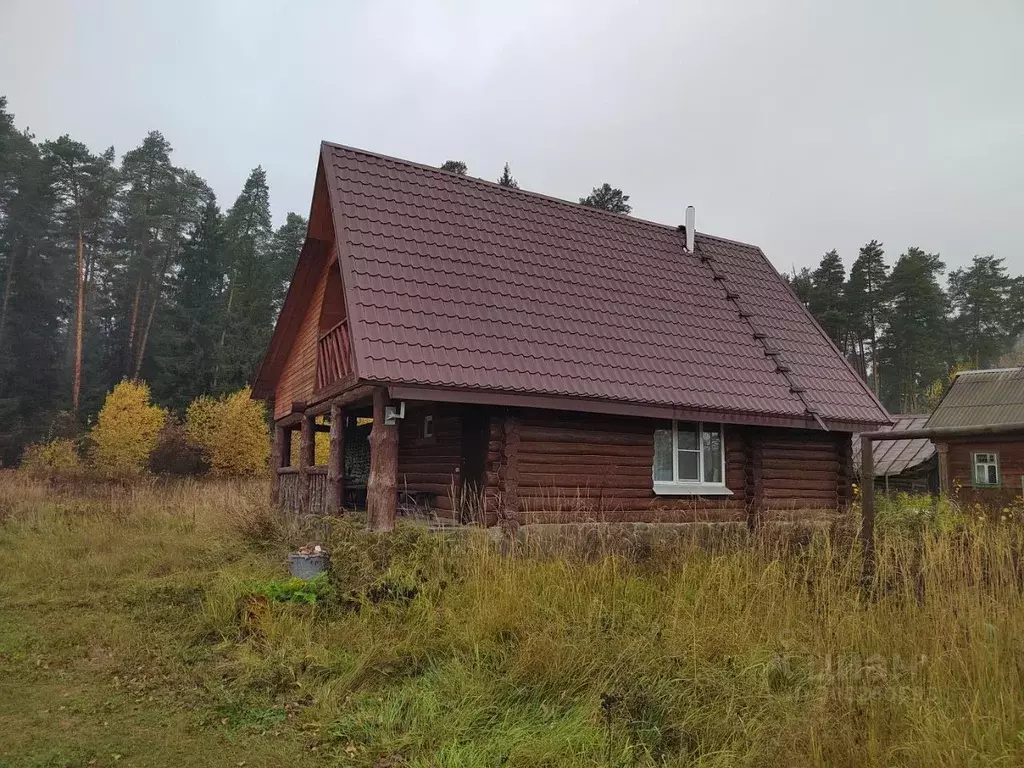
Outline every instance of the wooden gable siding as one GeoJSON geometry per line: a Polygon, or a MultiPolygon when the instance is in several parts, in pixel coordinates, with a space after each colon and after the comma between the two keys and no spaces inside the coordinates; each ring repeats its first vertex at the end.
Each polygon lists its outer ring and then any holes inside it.
{"type": "Polygon", "coordinates": [[[292,347],[289,351],[275,390],[274,409],[275,420],[284,417],[291,411],[293,402],[310,403],[314,392],[316,368],[316,353],[322,306],[328,279],[329,270],[337,267],[332,253],[323,266],[310,300],[306,307],[292,347]]]}
{"type": "MultiPolygon", "coordinates": [[[[847,508],[850,497],[850,434],[725,425],[725,484],[733,496],[655,496],[652,486],[654,420],[526,410],[517,413],[514,493],[518,501],[520,522],[643,521],[685,522],[702,520],[744,522],[756,511],[767,519],[815,516],[847,508]]],[[[505,501],[509,470],[502,446],[509,438],[504,416],[492,417],[484,502],[490,521],[505,501]]]]}

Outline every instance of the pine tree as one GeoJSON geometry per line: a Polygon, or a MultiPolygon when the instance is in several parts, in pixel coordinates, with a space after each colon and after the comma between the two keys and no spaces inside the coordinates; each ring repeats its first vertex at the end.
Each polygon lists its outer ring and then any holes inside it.
{"type": "Polygon", "coordinates": [[[285,296],[307,234],[308,222],[306,218],[293,212],[288,212],[285,223],[275,231],[270,246],[268,275],[273,284],[272,305],[272,314],[275,320],[283,304],[285,296]]]}
{"type": "Polygon", "coordinates": [[[621,189],[611,187],[607,182],[601,186],[593,188],[590,195],[586,197],[579,198],[579,203],[585,206],[629,215],[633,208],[628,203],[630,196],[623,193],[621,189]]]}
{"type": "Polygon", "coordinates": [[[914,412],[923,406],[922,394],[929,384],[944,374],[947,368],[945,351],[946,323],[946,297],[938,279],[944,267],[940,257],[912,247],[898,260],[882,293],[882,317],[885,327],[879,342],[879,358],[886,371],[881,380],[883,400],[892,412],[914,412]]]}
{"type": "Polygon", "coordinates": [[[175,184],[175,173],[170,161],[171,146],[159,131],[151,131],[139,147],[126,153],[122,161],[121,176],[126,186],[121,201],[122,244],[128,255],[122,290],[125,296],[127,320],[121,368],[127,374],[131,374],[135,366],[140,329],[143,295],[154,282],[156,265],[163,258],[166,245],[158,237],[162,217],[167,215],[175,184]]]}
{"type": "Polygon", "coordinates": [[[467,175],[468,169],[466,163],[456,160],[446,160],[440,167],[441,170],[464,176],[467,175]]]}
{"type": "Polygon", "coordinates": [[[845,297],[845,270],[841,259],[837,251],[833,249],[824,255],[818,267],[811,275],[811,283],[809,295],[808,308],[831,339],[844,352],[848,350],[847,328],[848,324],[845,297]]]}
{"type": "Polygon", "coordinates": [[[66,402],[56,393],[68,391],[60,386],[63,331],[67,323],[67,306],[60,301],[69,287],[72,265],[56,245],[54,198],[49,164],[42,158],[31,134],[14,131],[5,111],[0,127],[3,134],[0,161],[0,323],[0,463],[9,464],[15,460],[22,445],[45,434],[52,413],[66,402]]]}
{"type": "Polygon", "coordinates": [[[132,372],[133,378],[138,378],[146,355],[147,346],[157,309],[164,295],[169,271],[173,271],[181,255],[188,232],[193,231],[199,224],[207,203],[214,200],[213,191],[196,173],[183,169],[173,168],[173,179],[161,203],[159,236],[162,246],[160,256],[154,265],[147,294],[145,319],[141,324],[132,372]]]}
{"type": "Polygon", "coordinates": [[[971,361],[975,368],[987,367],[996,363],[1010,348],[1015,337],[1013,320],[1009,314],[1012,283],[1005,269],[1004,260],[990,256],[975,256],[969,268],[956,270],[949,275],[949,301],[954,314],[951,324],[954,348],[958,357],[971,361]]]}
{"type": "Polygon", "coordinates": [[[70,336],[72,346],[71,407],[76,413],[79,409],[82,374],[83,341],[85,328],[87,281],[94,243],[101,237],[109,218],[114,188],[111,182],[111,154],[95,155],[83,144],[65,135],[55,141],[45,142],[42,147],[43,155],[50,166],[63,232],[62,238],[75,252],[75,292],[74,329],[70,336]]]}
{"type": "Polygon", "coordinates": [[[507,161],[504,166],[502,176],[496,181],[499,185],[511,188],[518,189],[519,185],[511,173],[509,164],[507,161]]]}
{"type": "Polygon", "coordinates": [[[274,300],[280,289],[276,281],[267,279],[272,231],[266,174],[261,166],[252,171],[235,203],[227,213],[224,224],[224,266],[227,276],[227,293],[222,318],[215,387],[217,393],[237,390],[245,384],[261,358],[271,333],[274,316],[274,300]]]}
{"type": "Polygon", "coordinates": [[[882,243],[872,240],[861,248],[857,259],[852,266],[847,287],[847,302],[852,340],[856,350],[861,375],[871,381],[876,395],[879,391],[879,378],[877,345],[881,312],[881,301],[882,291],[888,277],[888,270],[885,263],[882,243]],[[865,346],[870,350],[870,367],[865,346]],[[868,377],[869,366],[871,373],[868,377]]]}
{"type": "Polygon", "coordinates": [[[217,348],[224,290],[224,273],[222,267],[222,216],[216,203],[211,196],[206,202],[201,217],[184,246],[179,262],[180,266],[173,280],[165,333],[154,345],[153,355],[156,367],[153,386],[157,400],[182,413],[192,400],[213,390],[217,348]]]}
{"type": "Polygon", "coordinates": [[[788,283],[796,298],[806,307],[809,305],[812,288],[812,279],[810,267],[802,267],[798,272],[794,266],[791,274],[782,273],[781,276],[786,283],[788,283]]]}

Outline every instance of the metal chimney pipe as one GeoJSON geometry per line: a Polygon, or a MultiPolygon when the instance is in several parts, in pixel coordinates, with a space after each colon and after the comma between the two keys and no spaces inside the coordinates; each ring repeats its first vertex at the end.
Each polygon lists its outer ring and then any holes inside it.
{"type": "Polygon", "coordinates": [[[695,209],[693,205],[686,207],[685,218],[685,227],[686,249],[690,254],[694,253],[695,239],[695,209]]]}

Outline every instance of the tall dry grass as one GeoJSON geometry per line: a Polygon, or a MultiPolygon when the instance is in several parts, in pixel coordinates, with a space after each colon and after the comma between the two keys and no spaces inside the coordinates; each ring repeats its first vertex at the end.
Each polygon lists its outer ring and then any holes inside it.
{"type": "Polygon", "coordinates": [[[224,722],[276,722],[335,764],[364,766],[1015,765],[1024,763],[1024,617],[1020,528],[1010,521],[957,517],[899,511],[880,521],[876,588],[864,593],[855,538],[844,527],[814,530],[770,529],[758,537],[712,526],[634,527],[621,536],[609,529],[572,538],[534,539],[503,557],[491,537],[479,529],[432,536],[421,526],[403,526],[392,536],[371,535],[350,519],[304,529],[277,522],[261,500],[266,488],[228,483],[154,485],[103,492],[51,489],[15,476],[0,479],[0,565],[12,578],[3,588],[23,600],[99,601],[103,590],[130,597],[131,613],[101,641],[113,649],[132,647],[130,634],[158,621],[161,600],[174,615],[175,639],[151,639],[151,653],[175,658],[179,676],[200,691],[195,706],[225,713],[224,722]],[[333,552],[333,597],[312,607],[246,602],[260,581],[281,577],[285,550],[306,536],[326,541],[333,552]],[[46,567],[38,562],[45,551],[60,555],[46,567]]]}

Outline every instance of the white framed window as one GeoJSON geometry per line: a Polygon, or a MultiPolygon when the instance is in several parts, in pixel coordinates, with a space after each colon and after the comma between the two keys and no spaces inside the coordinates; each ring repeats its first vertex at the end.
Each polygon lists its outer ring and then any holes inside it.
{"type": "Polygon", "coordinates": [[[422,436],[424,438],[430,438],[434,437],[434,432],[433,415],[425,415],[423,419],[422,436]]]}
{"type": "Polygon", "coordinates": [[[973,462],[973,486],[996,486],[1000,485],[1000,478],[998,454],[994,452],[977,452],[972,454],[973,462]]]}
{"type": "Polygon", "coordinates": [[[660,423],[655,429],[654,437],[653,489],[656,494],[669,495],[732,495],[725,485],[724,431],[721,424],[698,422],[673,421],[660,423]]]}

